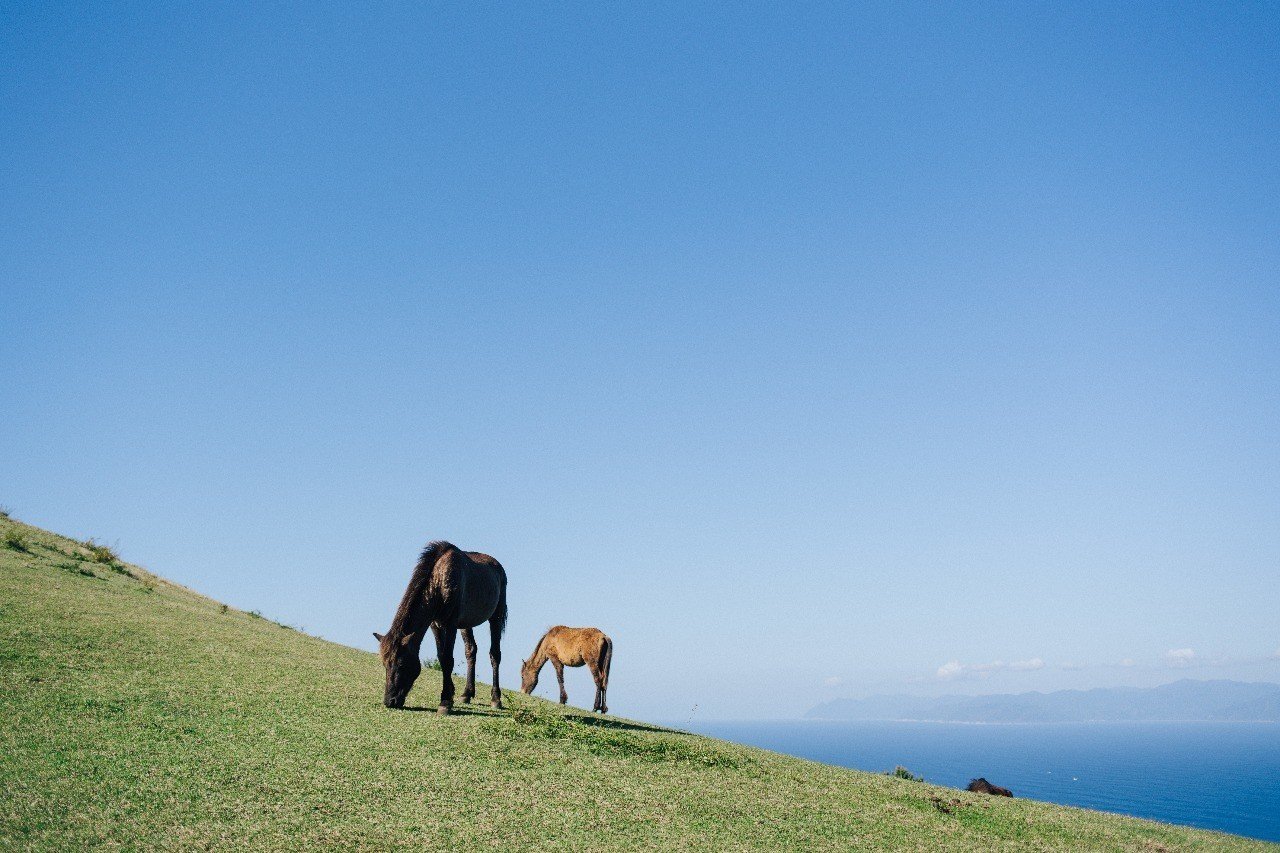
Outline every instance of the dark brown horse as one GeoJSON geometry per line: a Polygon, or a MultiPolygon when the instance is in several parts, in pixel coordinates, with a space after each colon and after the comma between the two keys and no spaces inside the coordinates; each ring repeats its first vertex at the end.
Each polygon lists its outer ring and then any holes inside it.
{"type": "Polygon", "coordinates": [[[1009,789],[993,785],[984,778],[979,778],[971,780],[967,788],[969,792],[976,792],[999,796],[1012,797],[1013,795],[1009,789]]]}
{"type": "Polygon", "coordinates": [[[559,684],[561,704],[567,704],[567,694],[564,687],[563,670],[565,666],[575,667],[587,665],[596,683],[596,694],[592,710],[607,713],[606,698],[613,645],[611,639],[595,627],[573,628],[555,625],[542,637],[529,660],[522,662],[522,691],[529,695],[536,687],[541,669],[548,660],[553,664],[559,684]]]}
{"type": "Polygon", "coordinates": [[[490,631],[490,659],[493,670],[491,706],[502,708],[499,684],[500,642],[507,616],[505,571],[499,562],[486,554],[461,551],[450,543],[437,541],[426,545],[414,570],[401,602],[386,635],[374,634],[380,645],[380,656],[386,669],[384,704],[390,708],[401,708],[421,669],[419,657],[420,647],[428,627],[434,632],[443,683],[438,713],[447,715],[453,706],[454,687],[452,677],[456,633],[461,629],[468,670],[462,701],[469,703],[475,694],[475,661],[478,647],[470,629],[488,620],[490,631]]]}

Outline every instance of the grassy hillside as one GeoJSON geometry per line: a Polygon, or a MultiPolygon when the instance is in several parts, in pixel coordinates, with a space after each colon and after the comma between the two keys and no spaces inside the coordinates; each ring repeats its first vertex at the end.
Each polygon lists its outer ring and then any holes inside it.
{"type": "MultiPolygon", "coordinates": [[[[381,707],[382,667],[373,655],[320,640],[214,602],[69,539],[0,518],[0,847],[20,849],[72,849],[82,846],[269,849],[323,847],[384,850],[397,847],[617,849],[850,849],[854,848],[1107,850],[1276,849],[1244,839],[1027,801],[985,797],[893,778],[849,771],[613,718],[600,719],[514,694],[505,713],[478,706],[448,718],[381,707]]],[[[427,671],[409,702],[434,709],[440,673],[427,671]]],[[[519,661],[506,664],[514,681],[519,661]]]]}

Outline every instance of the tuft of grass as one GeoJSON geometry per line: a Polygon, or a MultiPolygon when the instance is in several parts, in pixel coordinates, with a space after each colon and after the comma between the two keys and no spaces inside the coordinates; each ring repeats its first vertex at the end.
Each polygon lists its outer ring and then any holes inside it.
{"type": "Polygon", "coordinates": [[[119,558],[114,549],[91,538],[84,543],[84,547],[89,553],[89,558],[94,561],[106,565],[110,565],[119,562],[119,558]]]}
{"type": "Polygon", "coordinates": [[[895,767],[893,771],[886,771],[884,775],[911,781],[925,782],[924,777],[916,775],[901,765],[895,767]]]}
{"type": "Polygon", "coordinates": [[[3,543],[4,547],[10,550],[26,553],[29,553],[30,546],[25,536],[15,527],[5,531],[3,538],[3,543]]]}
{"type": "Polygon", "coordinates": [[[0,505],[0,518],[8,520],[11,516],[11,509],[7,506],[0,505]]]}
{"type": "Polygon", "coordinates": [[[229,609],[227,604],[221,604],[219,610],[220,614],[227,614],[229,609]]]}

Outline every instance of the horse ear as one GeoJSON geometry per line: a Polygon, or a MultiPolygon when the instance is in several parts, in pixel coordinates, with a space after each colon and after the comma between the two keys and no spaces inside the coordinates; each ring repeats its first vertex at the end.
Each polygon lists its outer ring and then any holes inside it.
{"type": "Polygon", "coordinates": [[[417,636],[416,632],[412,632],[407,634],[402,638],[401,642],[401,646],[408,646],[413,640],[417,636]]]}
{"type": "Polygon", "coordinates": [[[373,632],[373,635],[378,642],[381,643],[383,639],[383,635],[380,634],[376,632],[373,632]]]}

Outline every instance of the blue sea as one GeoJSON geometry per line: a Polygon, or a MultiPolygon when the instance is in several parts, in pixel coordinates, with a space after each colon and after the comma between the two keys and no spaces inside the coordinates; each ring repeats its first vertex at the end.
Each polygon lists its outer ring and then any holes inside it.
{"type": "Polygon", "coordinates": [[[1016,796],[1223,831],[1280,842],[1280,724],[1229,723],[960,724],[911,722],[844,722],[807,720],[782,722],[685,722],[677,726],[703,734],[826,763],[877,772],[902,766],[936,784],[961,787],[979,775],[1014,792],[1016,796]]]}

